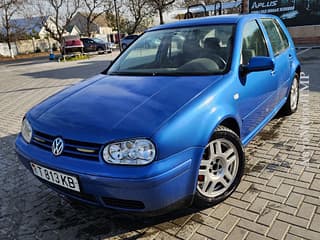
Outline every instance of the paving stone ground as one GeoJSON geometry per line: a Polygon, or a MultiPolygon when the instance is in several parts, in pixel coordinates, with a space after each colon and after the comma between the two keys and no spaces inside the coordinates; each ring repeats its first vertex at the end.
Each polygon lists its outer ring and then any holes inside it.
{"type": "Polygon", "coordinates": [[[265,128],[245,149],[247,161],[245,174],[240,185],[235,193],[223,203],[207,209],[186,208],[160,217],[146,218],[104,209],[71,206],[52,191],[35,179],[19,162],[14,151],[14,140],[20,128],[21,119],[27,110],[45,98],[70,85],[103,70],[108,63],[116,54],[99,56],[85,61],[63,63],[51,62],[45,59],[19,61],[0,64],[0,175],[0,239],[163,239],[234,239],[238,240],[281,239],[291,240],[298,239],[320,240],[320,89],[319,65],[320,61],[320,50],[309,50],[300,55],[304,74],[302,79],[301,98],[298,112],[289,117],[277,116],[265,128]]]}

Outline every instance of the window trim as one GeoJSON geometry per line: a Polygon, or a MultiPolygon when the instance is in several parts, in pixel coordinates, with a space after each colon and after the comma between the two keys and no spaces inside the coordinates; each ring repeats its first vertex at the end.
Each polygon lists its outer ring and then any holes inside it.
{"type": "Polygon", "coordinates": [[[289,40],[287,36],[279,23],[276,19],[273,19],[275,23],[277,26],[279,33],[280,31],[280,36],[286,38],[284,39],[285,41],[287,46],[285,46],[284,50],[282,51],[284,51],[289,48],[289,40]]]}
{"type": "Polygon", "coordinates": [[[240,59],[240,65],[243,65],[243,63],[241,63],[242,59],[243,61],[242,52],[243,48],[244,32],[245,28],[247,24],[251,22],[255,22],[257,24],[258,28],[259,29],[263,39],[264,44],[266,48],[268,54],[269,55],[265,57],[271,57],[269,46],[268,46],[266,37],[265,36],[263,29],[262,29],[258,20],[259,19],[253,19],[249,21],[248,21],[245,23],[242,31],[241,40],[241,44],[240,59]]]}
{"type": "Polygon", "coordinates": [[[290,46],[289,40],[287,36],[281,26],[277,20],[278,19],[271,18],[267,18],[265,17],[260,19],[263,26],[267,34],[267,36],[269,40],[272,50],[274,57],[276,57],[278,56],[289,48],[290,46]],[[268,20],[273,22],[276,26],[276,30],[282,41],[281,44],[283,46],[280,51],[279,51],[275,53],[272,46],[272,42],[269,36],[269,33],[263,22],[264,20],[268,20]],[[287,44],[285,46],[284,41],[284,40],[287,44]],[[283,35],[286,38],[284,39],[283,39],[283,35]]]}

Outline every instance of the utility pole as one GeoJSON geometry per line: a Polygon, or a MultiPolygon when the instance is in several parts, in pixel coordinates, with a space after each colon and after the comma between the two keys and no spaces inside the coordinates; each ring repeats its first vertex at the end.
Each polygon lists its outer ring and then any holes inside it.
{"type": "Polygon", "coordinates": [[[114,6],[115,10],[116,22],[117,31],[118,41],[119,49],[121,52],[122,48],[121,50],[120,35],[119,22],[119,18],[117,9],[116,0],[114,0],[114,6]]]}

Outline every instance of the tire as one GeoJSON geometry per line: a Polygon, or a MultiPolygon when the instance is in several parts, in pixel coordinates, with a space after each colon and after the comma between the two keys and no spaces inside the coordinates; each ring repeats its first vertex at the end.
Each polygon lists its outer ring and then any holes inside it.
{"type": "Polygon", "coordinates": [[[290,92],[289,92],[287,100],[285,104],[282,109],[283,113],[287,115],[290,115],[297,111],[299,100],[299,75],[296,73],[292,82],[292,84],[290,88],[290,92]]]}
{"type": "Polygon", "coordinates": [[[215,205],[229,197],[235,190],[239,184],[244,172],[245,157],[242,145],[240,140],[236,133],[229,129],[223,126],[218,126],[212,137],[207,145],[200,163],[197,182],[196,191],[194,202],[196,206],[201,208],[215,205]]]}
{"type": "Polygon", "coordinates": [[[104,52],[103,48],[99,47],[97,49],[98,54],[104,54],[104,52]]]}

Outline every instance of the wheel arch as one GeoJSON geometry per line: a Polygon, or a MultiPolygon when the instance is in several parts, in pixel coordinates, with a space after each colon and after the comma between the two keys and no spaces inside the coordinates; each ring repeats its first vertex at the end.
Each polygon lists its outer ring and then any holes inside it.
{"type": "Polygon", "coordinates": [[[236,119],[232,117],[229,117],[225,119],[218,125],[216,126],[223,126],[228,128],[234,132],[238,135],[239,138],[240,136],[240,127],[236,119]]]}
{"type": "Polygon", "coordinates": [[[289,83],[289,84],[286,95],[288,97],[290,93],[290,89],[294,78],[296,73],[298,76],[298,83],[300,83],[300,76],[301,70],[301,66],[302,65],[298,64],[292,69],[291,77],[289,83]]]}
{"type": "MultiPolygon", "coordinates": [[[[197,206],[204,207],[212,206],[212,204],[217,204],[229,197],[235,190],[239,184],[243,175],[244,171],[245,161],[245,156],[240,138],[239,139],[235,138],[234,133],[239,134],[240,132],[240,127],[235,117],[231,117],[229,116],[220,121],[214,129],[212,133],[211,139],[208,141],[216,140],[220,141],[220,138],[224,138],[230,141],[237,150],[238,156],[238,161],[236,173],[232,179],[231,185],[227,186],[225,191],[219,195],[213,196],[209,196],[204,194],[201,190],[197,189],[198,185],[198,181],[204,181],[202,180],[198,180],[200,172],[198,170],[198,174],[196,179],[195,188],[195,203],[197,206]],[[214,136],[215,133],[220,135],[214,136]]],[[[204,168],[200,168],[201,162],[204,161],[200,159],[198,164],[197,169],[202,169],[204,168]]],[[[201,173],[203,178],[204,178],[205,174],[201,173]]],[[[213,169],[210,170],[210,174],[213,169]]],[[[207,159],[206,157],[202,159],[207,159]]]]}
{"type": "Polygon", "coordinates": [[[233,115],[230,114],[220,118],[219,121],[216,122],[216,124],[214,124],[208,139],[207,138],[207,142],[209,142],[217,128],[220,126],[223,126],[228,128],[234,132],[235,132],[240,139],[241,135],[241,126],[240,117],[233,115]]]}
{"type": "Polygon", "coordinates": [[[302,66],[298,65],[295,70],[295,73],[298,74],[300,80],[301,67],[302,66]]]}

